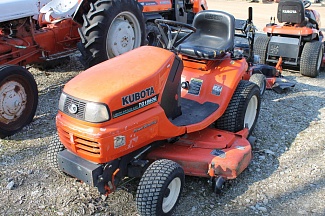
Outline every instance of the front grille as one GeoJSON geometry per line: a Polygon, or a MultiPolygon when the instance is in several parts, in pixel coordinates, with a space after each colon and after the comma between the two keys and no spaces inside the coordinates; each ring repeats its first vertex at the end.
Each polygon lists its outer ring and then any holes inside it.
{"type": "Polygon", "coordinates": [[[81,101],[73,98],[69,96],[68,95],[65,101],[63,112],[72,117],[77,118],[81,120],[84,120],[85,112],[86,102],[81,101]],[[76,113],[72,113],[69,111],[69,107],[73,105],[75,105],[77,107],[77,111],[76,113]]]}
{"type": "Polygon", "coordinates": [[[96,156],[100,155],[100,147],[99,143],[76,137],[75,141],[75,145],[76,145],[77,152],[82,152],[88,154],[92,154],[93,156],[97,155],[96,156]]]}
{"type": "Polygon", "coordinates": [[[100,144],[97,142],[93,141],[73,135],[72,136],[67,132],[61,129],[58,129],[59,134],[62,141],[67,145],[69,145],[67,147],[71,149],[76,153],[80,153],[85,154],[89,156],[96,157],[96,158],[100,157],[100,144]]]}

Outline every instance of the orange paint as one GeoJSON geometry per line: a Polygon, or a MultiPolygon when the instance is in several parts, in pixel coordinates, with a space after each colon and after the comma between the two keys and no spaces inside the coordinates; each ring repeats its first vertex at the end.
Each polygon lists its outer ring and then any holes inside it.
{"type": "MultiPolygon", "coordinates": [[[[201,104],[208,102],[219,104],[219,108],[209,116],[200,122],[195,124],[180,126],[174,125],[167,117],[161,105],[162,94],[172,66],[176,57],[174,53],[157,47],[143,46],[95,66],[81,73],[64,86],[63,92],[78,98],[88,101],[105,103],[109,107],[111,120],[101,123],[91,123],[72,118],[60,111],[56,119],[59,136],[63,144],[71,151],[83,158],[98,163],[105,163],[127,154],[158,140],[162,140],[201,130],[207,127],[217,120],[225,111],[238,83],[242,78],[247,68],[246,60],[232,60],[228,54],[222,61],[205,61],[205,70],[195,69],[202,66],[202,62],[189,62],[184,58],[184,68],[182,74],[182,81],[190,81],[194,79],[201,81],[202,85],[198,95],[189,94],[187,89],[182,89],[181,97],[195,101],[201,104]],[[123,100],[127,97],[133,97],[138,92],[146,92],[147,90],[154,95],[158,95],[158,101],[144,107],[122,115],[114,117],[118,110],[130,106],[136,102],[123,100]],[[215,85],[221,88],[220,95],[213,94],[212,90],[215,85]],[[124,140],[120,146],[113,146],[116,138],[124,140]],[[126,101],[131,104],[122,104],[126,101]]],[[[152,96],[144,94],[145,98],[152,96]]]]}

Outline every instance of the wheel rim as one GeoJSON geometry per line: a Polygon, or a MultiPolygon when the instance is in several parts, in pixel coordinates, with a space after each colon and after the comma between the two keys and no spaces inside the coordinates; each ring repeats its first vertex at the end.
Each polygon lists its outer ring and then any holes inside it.
{"type": "Polygon", "coordinates": [[[255,121],[257,112],[258,103],[258,99],[256,95],[253,95],[249,102],[245,113],[244,124],[245,125],[247,124],[249,129],[251,129],[255,121]]]}
{"type": "Polygon", "coordinates": [[[177,178],[175,178],[169,183],[168,188],[168,192],[166,192],[164,199],[163,197],[162,209],[164,213],[168,213],[175,205],[178,199],[180,193],[181,187],[181,180],[178,176],[177,178]]]}
{"type": "Polygon", "coordinates": [[[19,83],[15,81],[9,81],[5,83],[0,87],[0,121],[5,124],[8,124],[15,121],[21,117],[26,107],[27,99],[27,95],[23,86],[19,83]]]}
{"type": "Polygon", "coordinates": [[[120,55],[137,47],[141,46],[141,30],[140,25],[136,17],[132,13],[128,12],[122,12],[112,21],[107,38],[106,49],[109,57],[114,57],[120,55]]]}

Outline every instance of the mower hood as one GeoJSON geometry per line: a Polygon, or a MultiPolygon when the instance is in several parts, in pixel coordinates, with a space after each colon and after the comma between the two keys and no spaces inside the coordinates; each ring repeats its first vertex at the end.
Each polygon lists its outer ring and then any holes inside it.
{"type": "Polygon", "coordinates": [[[163,89],[168,76],[169,71],[175,58],[175,54],[166,50],[157,47],[143,46],[97,65],[81,73],[66,84],[63,91],[67,94],[75,98],[93,102],[105,103],[113,110],[132,104],[159,94],[163,89]]]}

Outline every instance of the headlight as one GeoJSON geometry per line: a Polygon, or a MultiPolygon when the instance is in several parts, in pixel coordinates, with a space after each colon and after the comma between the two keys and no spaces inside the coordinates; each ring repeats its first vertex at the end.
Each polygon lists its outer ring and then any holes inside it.
{"type": "Polygon", "coordinates": [[[64,111],[64,106],[67,96],[66,94],[62,93],[59,100],[59,108],[58,106],[59,110],[64,111]]]}
{"type": "Polygon", "coordinates": [[[106,104],[91,102],[82,100],[75,98],[72,97],[64,93],[62,93],[60,97],[59,104],[59,110],[73,117],[78,119],[83,120],[94,123],[98,123],[102,122],[107,121],[110,119],[109,112],[109,110],[106,104]]]}
{"type": "Polygon", "coordinates": [[[91,102],[87,102],[85,112],[84,118],[85,116],[85,121],[96,123],[103,122],[109,120],[109,114],[107,106],[104,104],[95,103],[91,102]]]}

